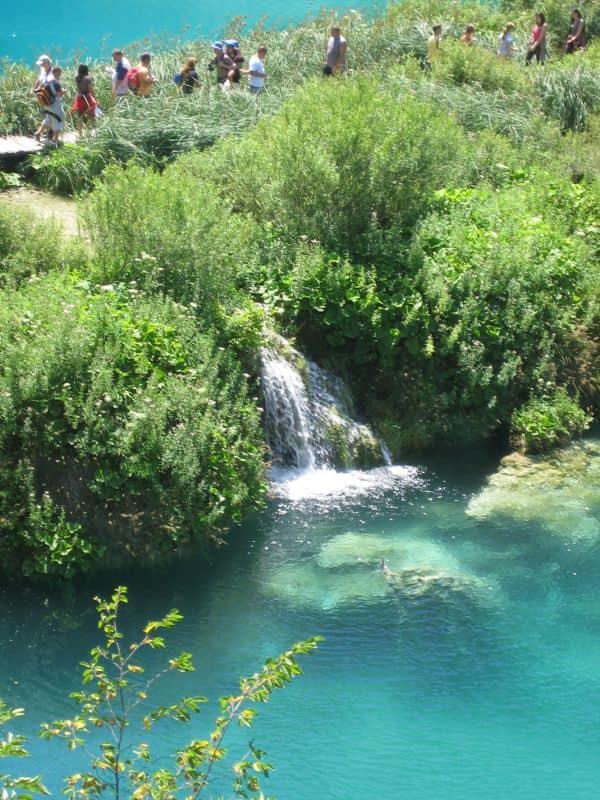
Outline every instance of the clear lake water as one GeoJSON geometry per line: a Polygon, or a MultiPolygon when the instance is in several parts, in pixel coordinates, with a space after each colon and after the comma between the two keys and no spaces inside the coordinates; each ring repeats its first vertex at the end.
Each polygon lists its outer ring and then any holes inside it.
{"type": "MultiPolygon", "coordinates": [[[[597,796],[600,776],[600,487],[575,474],[563,494],[521,482],[516,517],[494,505],[498,499],[480,492],[498,464],[498,453],[472,451],[443,456],[425,463],[363,473],[320,472],[280,481],[277,497],[232,534],[228,546],[209,564],[190,554],[165,564],[135,567],[85,578],[54,594],[25,588],[0,591],[0,696],[28,711],[17,730],[33,735],[42,721],[74,713],[68,692],[78,688],[76,666],[98,639],[92,597],[124,582],[132,598],[123,620],[128,634],[175,606],[186,618],[168,637],[174,650],[191,650],[198,668],[195,674],[163,682],[155,699],[164,703],[180,694],[205,694],[213,700],[233,689],[238,679],[297,640],[318,633],[326,638],[317,653],[304,661],[305,674],[262,708],[253,736],[277,767],[264,789],[281,800],[532,800],[589,800],[597,796]],[[381,557],[392,575],[402,577],[390,583],[379,567],[381,557]],[[470,512],[477,496],[477,516],[470,512]]],[[[82,766],[59,744],[32,739],[30,765],[58,793],[63,775],[82,766]]],[[[209,733],[214,703],[186,727],[167,723],[149,739],[163,764],[183,741],[209,733]]],[[[224,773],[213,787],[213,796],[231,797],[229,776],[224,773]]],[[[228,742],[234,753],[244,754],[245,731],[228,742]]]]}

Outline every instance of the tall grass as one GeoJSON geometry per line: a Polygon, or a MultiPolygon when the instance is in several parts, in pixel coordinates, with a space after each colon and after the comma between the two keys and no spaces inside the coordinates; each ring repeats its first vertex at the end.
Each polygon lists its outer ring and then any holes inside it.
{"type": "Polygon", "coordinates": [[[600,70],[578,63],[574,69],[558,69],[542,72],[537,76],[536,87],[540,95],[544,110],[548,115],[553,117],[560,123],[563,130],[583,131],[586,125],[589,114],[600,111],[600,70]]]}
{"type": "MultiPolygon", "coordinates": [[[[503,63],[495,57],[497,35],[508,14],[522,27],[517,40],[522,48],[526,40],[529,11],[519,6],[492,7],[474,2],[456,4],[443,0],[401,0],[370,19],[353,10],[339,19],[349,42],[349,79],[365,72],[374,82],[393,83],[400,69],[404,76],[402,87],[445,107],[468,132],[478,132],[487,127],[517,143],[541,134],[539,122],[545,117],[558,120],[563,130],[583,130],[590,112],[599,107],[600,77],[595,63],[570,58],[561,66],[526,72],[520,63],[503,63]],[[446,38],[443,54],[430,71],[423,71],[427,39],[433,19],[443,22],[446,38]],[[458,37],[467,22],[475,22],[479,45],[468,49],[452,41],[458,37]]],[[[207,147],[223,137],[240,134],[266,116],[276,113],[305,81],[320,74],[328,28],[335,16],[325,11],[319,17],[285,30],[272,30],[259,26],[246,32],[240,19],[229,24],[224,33],[237,35],[247,56],[263,41],[268,47],[266,92],[258,99],[250,95],[243,84],[226,95],[216,85],[215,74],[206,68],[211,57],[210,42],[201,41],[169,45],[169,49],[159,49],[153,59],[153,69],[158,80],[150,98],[143,99],[130,96],[115,103],[111,96],[109,63],[90,62],[98,99],[105,113],[99,121],[95,139],[33,163],[34,177],[41,186],[68,193],[89,189],[107,163],[132,159],[157,167],[184,152],[207,147]],[[200,87],[192,96],[183,97],[172,79],[188,55],[197,56],[200,87]]],[[[35,101],[28,93],[34,76],[24,67],[5,63],[0,71],[0,133],[31,132],[38,119],[35,101]]],[[[73,95],[72,77],[76,67],[65,67],[64,82],[73,95]]],[[[128,48],[129,59],[134,63],[140,46],[128,48]]]]}

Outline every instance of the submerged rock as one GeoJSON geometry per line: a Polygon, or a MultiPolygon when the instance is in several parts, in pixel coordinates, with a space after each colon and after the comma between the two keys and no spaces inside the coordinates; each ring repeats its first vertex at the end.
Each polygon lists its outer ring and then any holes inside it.
{"type": "Polygon", "coordinates": [[[496,515],[503,515],[525,522],[537,522],[546,526],[553,532],[576,539],[595,539],[600,537],[600,440],[588,440],[575,443],[544,456],[524,456],[520,454],[512,454],[502,459],[499,470],[488,479],[487,486],[469,502],[466,513],[473,518],[484,520],[496,515]]]}
{"type": "Polygon", "coordinates": [[[394,571],[384,567],[382,573],[384,579],[393,591],[407,598],[419,598],[430,595],[443,600],[451,600],[453,595],[459,594],[467,596],[479,603],[494,587],[478,577],[464,573],[459,575],[440,572],[428,568],[410,569],[394,571]]]}
{"type": "Polygon", "coordinates": [[[408,534],[391,535],[363,534],[356,532],[349,532],[334,537],[323,545],[316,557],[317,564],[325,569],[335,569],[341,567],[367,565],[378,568],[382,559],[392,569],[429,568],[454,573],[460,572],[460,566],[457,560],[445,547],[430,540],[408,534]]]}
{"type": "Polygon", "coordinates": [[[271,593],[295,606],[312,608],[319,610],[330,610],[349,604],[382,601],[389,593],[389,589],[377,569],[344,571],[322,570],[312,561],[303,564],[283,567],[274,572],[265,584],[266,590],[271,593]]]}
{"type": "Polygon", "coordinates": [[[446,547],[430,540],[402,534],[388,536],[348,532],[334,537],[322,546],[319,552],[304,564],[284,567],[273,573],[265,585],[269,591],[294,604],[326,610],[347,604],[381,601],[385,597],[400,596],[409,601],[429,596],[443,602],[458,601],[461,597],[485,605],[494,595],[495,586],[466,570],[446,547]]]}

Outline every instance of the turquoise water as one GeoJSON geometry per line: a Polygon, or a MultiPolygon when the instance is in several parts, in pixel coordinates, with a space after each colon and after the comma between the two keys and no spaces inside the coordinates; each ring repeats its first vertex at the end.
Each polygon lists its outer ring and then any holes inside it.
{"type": "MultiPolygon", "coordinates": [[[[70,0],[60,0],[35,6],[15,4],[2,0],[2,24],[0,28],[0,56],[32,62],[42,53],[48,53],[56,59],[67,59],[75,50],[84,56],[109,57],[114,46],[120,46],[149,37],[154,41],[164,35],[189,39],[199,36],[221,35],[228,20],[238,16],[244,16],[251,25],[262,19],[274,26],[295,22],[319,12],[323,4],[314,0],[259,0],[255,2],[244,0],[180,0],[176,3],[169,3],[164,0],[104,0],[98,3],[74,3],[70,0]]],[[[335,8],[343,9],[358,4],[342,3],[335,8]]],[[[361,2],[357,7],[369,7],[375,3],[361,2]]]]}
{"type": "MultiPolygon", "coordinates": [[[[198,669],[194,677],[182,680],[181,692],[207,693],[212,699],[231,688],[237,677],[300,638],[319,633],[327,638],[318,653],[305,662],[306,674],[262,709],[255,736],[277,767],[266,788],[282,800],[359,800],[370,797],[409,800],[591,800],[600,786],[600,598],[600,491],[585,490],[585,506],[579,506],[576,475],[565,493],[533,509],[529,519],[495,512],[495,498],[481,497],[476,518],[469,504],[497,465],[497,455],[469,452],[411,468],[338,476],[329,473],[282,487],[286,494],[236,532],[231,545],[209,568],[191,556],[161,567],[139,568],[86,580],[58,595],[24,590],[0,593],[0,695],[29,711],[20,729],[33,732],[38,723],[73,710],[65,694],[74,688],[74,668],[98,635],[89,598],[121,581],[128,584],[132,600],[125,619],[128,631],[175,605],[186,617],[171,637],[175,648],[192,650],[198,669]],[[392,591],[376,566],[382,554],[393,570],[412,568],[444,578],[437,584],[413,583],[403,592],[392,591]],[[575,532],[566,526],[559,507],[568,505],[587,522],[575,532]]],[[[60,745],[32,741],[35,764],[56,791],[69,762],[60,745]]],[[[188,730],[166,726],[155,741],[155,747],[165,758],[182,739],[206,733],[206,712],[188,730]]],[[[171,681],[162,686],[160,701],[175,696],[176,686],[171,681]]],[[[520,500],[535,491],[525,484],[520,500]]]]}

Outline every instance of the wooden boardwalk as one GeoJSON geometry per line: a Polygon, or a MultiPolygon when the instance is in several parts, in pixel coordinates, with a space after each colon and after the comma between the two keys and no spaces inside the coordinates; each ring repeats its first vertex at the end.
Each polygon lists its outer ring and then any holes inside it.
{"type": "MultiPolygon", "coordinates": [[[[33,137],[19,136],[9,136],[7,137],[0,137],[0,169],[11,169],[31,155],[35,155],[49,150],[54,146],[48,142],[38,142],[33,137]]],[[[73,143],[77,141],[77,134],[74,132],[68,132],[63,135],[62,140],[65,143],[73,143]]]]}

